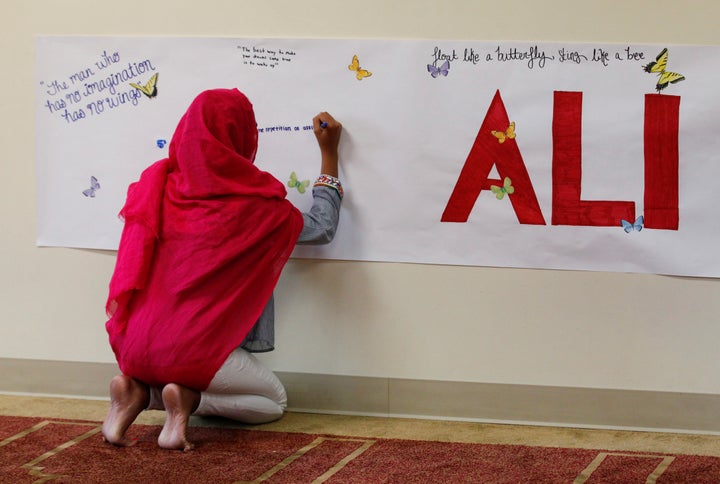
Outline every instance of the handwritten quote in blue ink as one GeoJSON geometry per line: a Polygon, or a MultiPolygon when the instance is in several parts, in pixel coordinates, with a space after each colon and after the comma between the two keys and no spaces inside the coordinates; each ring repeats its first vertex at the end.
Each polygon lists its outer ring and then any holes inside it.
{"type": "Polygon", "coordinates": [[[119,52],[109,53],[104,49],[98,59],[85,66],[71,70],[69,74],[54,79],[40,81],[45,97],[43,104],[49,114],[58,117],[69,124],[91,117],[96,117],[124,106],[138,106],[143,93],[130,85],[131,80],[138,84],[144,84],[157,69],[149,59],[137,61],[124,61],[119,52]]]}

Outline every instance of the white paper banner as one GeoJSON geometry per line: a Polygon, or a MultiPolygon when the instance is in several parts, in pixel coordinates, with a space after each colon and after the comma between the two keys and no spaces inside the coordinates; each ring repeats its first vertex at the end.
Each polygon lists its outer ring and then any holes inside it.
{"type": "Polygon", "coordinates": [[[640,272],[720,277],[720,219],[713,211],[720,203],[717,193],[720,114],[716,60],[720,61],[720,48],[711,46],[580,44],[407,40],[86,37],[41,37],[37,38],[37,169],[38,245],[115,249],[123,226],[117,217],[128,187],[150,163],[165,156],[176,124],[193,98],[205,88],[238,87],[254,104],[261,138],[257,164],[288,184],[289,198],[303,210],[311,204],[310,189],[301,194],[291,176],[293,171],[300,183],[318,176],[319,153],[309,124],[316,113],[326,109],[343,123],[341,177],[346,191],[337,238],[328,246],[296,249],[295,257],[514,267],[640,272]]]}

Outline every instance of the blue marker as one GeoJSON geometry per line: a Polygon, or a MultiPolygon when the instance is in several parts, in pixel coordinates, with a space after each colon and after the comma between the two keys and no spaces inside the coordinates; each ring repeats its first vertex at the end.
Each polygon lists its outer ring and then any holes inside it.
{"type": "Polygon", "coordinates": [[[328,123],[324,121],[320,123],[320,127],[323,129],[327,127],[328,125],[328,123]]]}

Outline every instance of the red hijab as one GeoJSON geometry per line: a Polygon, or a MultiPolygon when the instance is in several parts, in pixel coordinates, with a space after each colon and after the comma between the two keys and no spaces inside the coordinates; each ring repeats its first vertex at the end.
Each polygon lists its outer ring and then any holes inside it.
{"type": "Polygon", "coordinates": [[[126,203],[120,214],[125,222],[106,308],[110,318],[106,325],[111,345],[123,373],[151,385],[178,383],[197,390],[204,390],[227,357],[243,340],[261,314],[293,249],[303,224],[300,212],[287,200],[284,185],[268,173],[259,170],[253,163],[257,147],[257,129],[251,102],[236,89],[202,92],[192,103],[178,125],[169,147],[169,157],[153,164],[129,187],[126,203]]]}

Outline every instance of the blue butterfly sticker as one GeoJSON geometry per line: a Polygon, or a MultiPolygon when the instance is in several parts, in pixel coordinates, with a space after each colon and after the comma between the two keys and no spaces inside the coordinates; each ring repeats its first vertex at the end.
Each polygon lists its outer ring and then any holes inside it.
{"type": "Polygon", "coordinates": [[[157,139],[156,144],[158,148],[164,148],[167,143],[168,142],[164,139],[157,139]]]}
{"type": "Polygon", "coordinates": [[[87,189],[82,192],[84,196],[93,198],[97,195],[95,194],[96,190],[100,189],[100,185],[96,177],[95,176],[91,176],[90,180],[91,186],[87,189]]]}
{"type": "Polygon", "coordinates": [[[447,59],[439,68],[432,64],[428,64],[427,69],[433,78],[436,78],[441,75],[445,77],[449,74],[450,64],[447,59]]]}
{"type": "Polygon", "coordinates": [[[644,222],[644,218],[641,214],[641,216],[637,217],[634,223],[631,223],[626,220],[622,219],[621,222],[623,228],[626,233],[630,233],[634,230],[641,231],[643,227],[644,222]]]}

